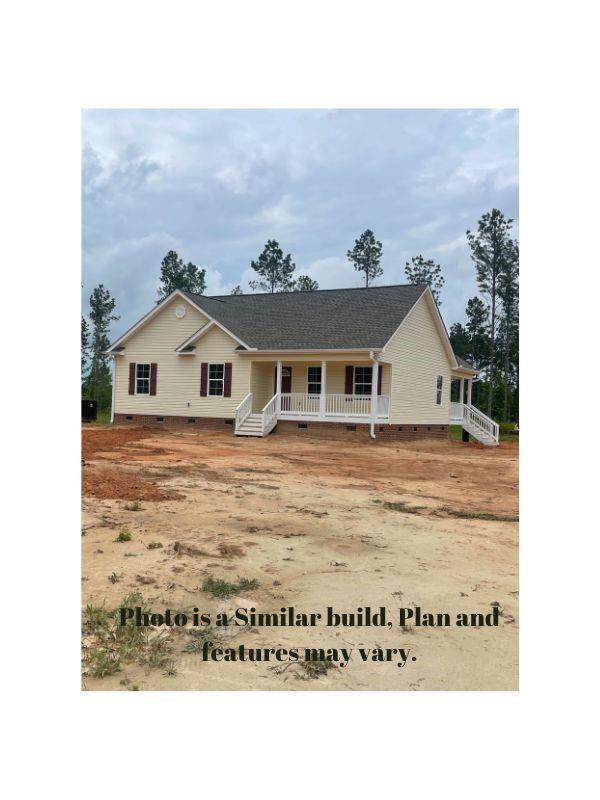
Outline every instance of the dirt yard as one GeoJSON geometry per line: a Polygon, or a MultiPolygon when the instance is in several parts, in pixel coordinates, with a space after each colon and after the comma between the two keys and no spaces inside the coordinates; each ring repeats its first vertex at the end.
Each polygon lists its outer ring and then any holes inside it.
{"type": "Polygon", "coordinates": [[[83,686],[89,690],[194,690],[198,689],[331,690],[517,689],[517,513],[518,446],[511,442],[492,448],[454,442],[363,444],[273,434],[265,439],[241,438],[225,433],[153,430],[144,428],[90,428],[83,431],[83,686]],[[128,604],[163,612],[234,612],[237,607],[272,613],[291,606],[298,612],[322,612],[330,605],[340,612],[356,612],[358,607],[385,608],[395,627],[255,627],[139,629],[116,630],[111,614],[129,594],[128,604]],[[201,652],[206,639],[225,648],[318,648],[354,651],[346,667],[333,661],[320,668],[304,663],[202,661],[201,652]],[[420,607],[423,613],[491,612],[499,606],[499,627],[397,626],[398,607],[420,607]],[[378,647],[411,650],[405,665],[360,660],[357,649],[378,647]]]}

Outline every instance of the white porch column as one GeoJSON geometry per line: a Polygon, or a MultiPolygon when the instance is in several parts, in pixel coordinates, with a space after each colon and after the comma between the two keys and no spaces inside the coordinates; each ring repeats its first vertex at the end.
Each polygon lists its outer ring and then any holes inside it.
{"type": "Polygon", "coordinates": [[[472,387],[473,379],[472,377],[468,379],[467,384],[467,403],[468,405],[472,405],[472,387]]]}
{"type": "Polygon", "coordinates": [[[377,419],[378,393],[377,395],[378,385],[379,367],[379,363],[377,360],[373,360],[372,377],[371,407],[371,424],[374,425],[377,419]]]}
{"type": "Polygon", "coordinates": [[[326,403],[326,361],[321,361],[321,391],[319,401],[319,419],[325,419],[326,403]]]}
{"type": "Polygon", "coordinates": [[[464,404],[464,378],[460,378],[460,401],[461,405],[464,404]]]}
{"type": "Polygon", "coordinates": [[[278,359],[277,364],[277,375],[276,392],[278,395],[277,408],[277,412],[280,413],[281,409],[281,398],[282,376],[282,361],[278,359]]]}

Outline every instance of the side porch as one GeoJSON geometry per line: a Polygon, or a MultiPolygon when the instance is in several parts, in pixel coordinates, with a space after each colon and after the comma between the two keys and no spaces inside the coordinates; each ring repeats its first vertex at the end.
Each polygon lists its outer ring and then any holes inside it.
{"type": "Polygon", "coordinates": [[[235,430],[236,435],[267,436],[280,419],[302,423],[308,420],[344,424],[386,423],[389,419],[390,364],[380,364],[375,358],[366,358],[364,353],[354,358],[331,357],[319,360],[307,360],[306,355],[274,360],[251,360],[251,391],[236,409],[235,430]]]}
{"type": "Polygon", "coordinates": [[[474,375],[465,375],[463,371],[452,373],[449,425],[461,425],[463,432],[463,440],[468,441],[469,435],[473,437],[484,445],[497,445],[499,441],[499,427],[497,423],[482,412],[472,404],[473,387],[474,375]]]}

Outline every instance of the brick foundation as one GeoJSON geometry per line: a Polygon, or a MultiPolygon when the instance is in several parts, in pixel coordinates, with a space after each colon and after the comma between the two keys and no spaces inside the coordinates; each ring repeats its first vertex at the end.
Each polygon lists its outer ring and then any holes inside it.
{"type": "Polygon", "coordinates": [[[214,429],[233,431],[235,427],[235,423],[232,418],[228,423],[225,418],[193,417],[179,416],[157,415],[127,414],[115,413],[114,418],[114,424],[134,424],[147,426],[166,427],[185,427],[190,429],[199,428],[216,430],[214,429]]]}
{"type": "MultiPolygon", "coordinates": [[[[370,441],[370,424],[354,424],[312,420],[303,422],[279,420],[274,433],[285,435],[316,436],[326,438],[360,441],[370,441]]],[[[119,413],[114,415],[114,424],[132,424],[161,427],[184,427],[190,429],[228,430],[233,434],[235,428],[233,419],[228,422],[225,418],[192,417],[160,415],[124,414],[119,413]]],[[[380,441],[390,441],[424,439],[428,438],[447,439],[449,435],[449,426],[436,424],[428,425],[409,425],[375,424],[376,439],[380,441]]]]}

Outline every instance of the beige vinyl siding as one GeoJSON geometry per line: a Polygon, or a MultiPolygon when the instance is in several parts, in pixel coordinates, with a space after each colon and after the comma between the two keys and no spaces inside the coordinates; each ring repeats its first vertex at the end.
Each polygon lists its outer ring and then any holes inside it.
{"type": "Polygon", "coordinates": [[[116,356],[115,412],[125,414],[148,414],[232,418],[236,407],[250,390],[250,362],[240,357],[236,350],[239,343],[215,325],[196,342],[196,350],[194,355],[179,355],[174,350],[207,322],[207,318],[194,307],[177,297],[125,342],[124,356],[116,356]],[[202,361],[210,363],[232,362],[232,386],[231,397],[200,397],[200,370],[202,361]],[[157,392],[155,396],[145,395],[129,395],[129,362],[142,363],[157,363],[157,392]],[[187,313],[182,320],[175,316],[176,305],[186,305],[187,313]]]}
{"type": "MultiPolygon", "coordinates": [[[[253,392],[253,411],[261,410],[274,393],[276,362],[260,362],[254,361],[252,367],[251,391],[253,392]]],[[[345,372],[346,364],[351,364],[355,366],[373,366],[371,361],[358,358],[347,362],[328,361],[326,369],[326,394],[345,394],[345,372]]],[[[282,365],[292,369],[292,393],[307,393],[308,366],[321,366],[321,360],[295,361],[283,358],[282,365]]],[[[388,394],[390,385],[390,367],[386,363],[383,367],[382,382],[382,394],[388,394]]]]}
{"type": "Polygon", "coordinates": [[[451,368],[448,356],[433,318],[432,311],[424,295],[415,305],[401,326],[387,344],[380,360],[391,364],[390,424],[448,424],[449,412],[451,368]],[[443,376],[442,406],[436,404],[436,382],[438,374],[443,376]]]}

